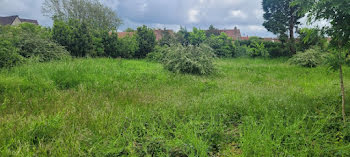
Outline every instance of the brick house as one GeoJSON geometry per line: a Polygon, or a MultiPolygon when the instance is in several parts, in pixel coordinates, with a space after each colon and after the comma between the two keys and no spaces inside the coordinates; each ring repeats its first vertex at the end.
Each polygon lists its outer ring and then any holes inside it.
{"type": "Polygon", "coordinates": [[[21,18],[17,15],[13,16],[0,17],[0,25],[10,25],[15,26],[25,22],[34,24],[38,25],[38,21],[37,20],[27,19],[21,18]]]}
{"type": "Polygon", "coordinates": [[[238,30],[236,26],[234,29],[229,29],[219,30],[220,33],[225,33],[234,40],[240,40],[241,38],[241,33],[239,28],[238,30]]]}

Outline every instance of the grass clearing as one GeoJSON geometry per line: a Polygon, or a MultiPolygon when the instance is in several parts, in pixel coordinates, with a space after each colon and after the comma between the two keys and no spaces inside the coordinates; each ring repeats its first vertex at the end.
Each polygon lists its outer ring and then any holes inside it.
{"type": "MultiPolygon", "coordinates": [[[[16,155],[21,156],[47,155],[58,156],[236,156],[350,156],[350,127],[344,128],[342,124],[338,73],[327,71],[326,66],[311,69],[287,65],[283,59],[270,60],[258,59],[224,59],[216,60],[217,73],[207,76],[174,74],[163,69],[160,64],[139,60],[105,59],[76,59],[72,61],[61,61],[20,66],[7,70],[0,71],[0,156],[16,155]]],[[[350,88],[350,68],[345,68],[345,81],[346,89],[350,88]]],[[[350,100],[350,95],[348,91],[346,100],[350,100]]]]}

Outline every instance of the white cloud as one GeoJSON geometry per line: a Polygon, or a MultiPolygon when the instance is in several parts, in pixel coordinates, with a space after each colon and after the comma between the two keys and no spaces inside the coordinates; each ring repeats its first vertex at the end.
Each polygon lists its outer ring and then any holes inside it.
{"type": "Polygon", "coordinates": [[[246,19],[247,17],[247,15],[243,12],[240,10],[231,10],[229,13],[231,18],[239,18],[246,19]]]}
{"type": "Polygon", "coordinates": [[[199,10],[194,9],[190,9],[192,10],[189,10],[188,15],[188,22],[191,23],[197,23],[201,20],[198,19],[199,12],[200,14],[199,10]]]}

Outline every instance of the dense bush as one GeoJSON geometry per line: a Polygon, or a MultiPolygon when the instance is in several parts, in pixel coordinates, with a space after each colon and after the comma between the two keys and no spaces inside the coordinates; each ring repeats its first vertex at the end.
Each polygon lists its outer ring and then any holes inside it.
{"type": "Polygon", "coordinates": [[[252,45],[250,46],[251,48],[249,49],[251,49],[249,53],[249,56],[254,58],[257,57],[269,57],[269,53],[265,47],[264,43],[262,42],[254,41],[252,45]]]}
{"type": "Polygon", "coordinates": [[[189,33],[189,37],[188,37],[190,44],[198,46],[199,45],[205,41],[206,39],[206,34],[204,30],[201,30],[195,27],[194,27],[192,31],[192,32],[189,33]]]}
{"type": "Polygon", "coordinates": [[[135,36],[126,36],[124,37],[119,39],[118,44],[118,49],[117,51],[118,53],[116,57],[128,58],[132,58],[139,49],[139,45],[137,41],[137,37],[135,36]]]}
{"type": "Polygon", "coordinates": [[[205,42],[205,44],[209,45],[214,51],[215,55],[219,57],[233,57],[234,55],[234,46],[232,42],[232,39],[228,37],[225,33],[221,33],[219,36],[211,35],[205,42]]]}
{"type": "Polygon", "coordinates": [[[299,65],[305,67],[315,67],[324,63],[327,58],[327,53],[320,51],[322,50],[318,47],[314,47],[314,48],[309,49],[304,52],[299,52],[290,59],[289,60],[290,63],[292,64],[299,65]]]}
{"type": "Polygon", "coordinates": [[[153,51],[154,47],[156,44],[156,38],[153,30],[152,29],[147,27],[148,26],[143,25],[142,27],[138,27],[137,30],[136,35],[137,33],[137,39],[139,46],[139,48],[135,55],[135,56],[139,58],[143,58],[146,57],[147,54],[153,51]]]}
{"type": "Polygon", "coordinates": [[[18,54],[18,50],[17,48],[13,46],[11,42],[5,39],[0,38],[0,68],[9,67],[15,66],[23,61],[23,57],[18,54]]]}
{"type": "Polygon", "coordinates": [[[54,23],[52,33],[52,38],[58,43],[63,46],[65,46],[72,56],[79,57],[85,57],[85,56],[94,54],[93,48],[93,39],[89,28],[87,24],[83,22],[78,21],[78,20],[71,19],[67,22],[55,20],[54,23]]]}
{"type": "Polygon", "coordinates": [[[55,60],[65,58],[69,56],[69,53],[65,49],[65,48],[52,41],[51,42],[50,29],[39,26],[32,24],[24,23],[18,26],[6,26],[0,28],[1,50],[1,67],[9,67],[28,61],[28,59],[42,62],[45,61],[55,60]]]}
{"type": "Polygon", "coordinates": [[[314,46],[318,46],[322,49],[326,49],[328,47],[328,43],[326,38],[325,37],[322,33],[322,31],[316,28],[303,28],[298,31],[299,37],[300,40],[297,43],[298,50],[303,51],[304,51],[314,46]]]}
{"type": "Polygon", "coordinates": [[[170,71],[177,73],[186,73],[203,75],[212,73],[214,70],[213,59],[214,55],[213,51],[209,46],[202,44],[198,46],[188,45],[190,46],[175,45],[168,48],[164,58],[163,61],[164,67],[170,71]]]}
{"type": "Polygon", "coordinates": [[[110,32],[112,33],[107,32],[103,32],[102,43],[103,43],[105,56],[110,57],[119,57],[118,54],[118,34],[115,32],[110,32]]]}
{"type": "Polygon", "coordinates": [[[32,37],[34,38],[27,38],[22,41],[19,45],[19,54],[25,58],[29,58],[38,57],[38,61],[42,62],[46,61],[63,59],[69,56],[69,52],[65,50],[66,49],[62,46],[57,44],[51,41],[36,37],[32,37]]]}
{"type": "Polygon", "coordinates": [[[165,45],[166,46],[162,46],[156,45],[153,52],[147,54],[147,55],[146,59],[150,61],[158,62],[162,63],[163,60],[165,56],[168,51],[168,49],[169,47],[165,45]]]}

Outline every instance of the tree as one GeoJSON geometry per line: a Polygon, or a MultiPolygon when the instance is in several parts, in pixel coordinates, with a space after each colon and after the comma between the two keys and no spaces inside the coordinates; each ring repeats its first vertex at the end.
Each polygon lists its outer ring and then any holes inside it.
{"type": "Polygon", "coordinates": [[[42,13],[47,16],[53,19],[59,19],[65,21],[69,21],[69,19],[76,19],[81,22],[85,21],[84,22],[94,29],[99,29],[116,30],[121,25],[122,21],[117,15],[115,11],[108,7],[103,5],[99,0],[44,0],[42,7],[42,13]]]}
{"type": "Polygon", "coordinates": [[[290,51],[294,54],[296,54],[294,33],[295,33],[294,29],[300,24],[299,20],[303,17],[299,12],[301,11],[300,5],[291,5],[291,3],[295,0],[263,0],[262,5],[263,5],[264,15],[263,14],[265,21],[262,25],[269,31],[279,36],[284,37],[287,33],[288,31],[289,35],[289,45],[290,51]]]}
{"type": "Polygon", "coordinates": [[[302,51],[304,51],[312,47],[313,46],[318,46],[323,49],[325,49],[327,46],[327,40],[324,36],[322,32],[322,31],[317,28],[303,28],[298,31],[300,41],[298,44],[298,48],[302,51]]]}
{"type": "Polygon", "coordinates": [[[60,20],[56,20],[54,21],[54,25],[52,31],[52,36],[53,40],[54,40],[63,46],[65,46],[72,56],[79,57],[84,57],[87,55],[92,53],[93,47],[93,39],[89,29],[86,23],[84,22],[81,23],[77,20],[71,19],[67,22],[65,22],[60,20]]]}
{"type": "Polygon", "coordinates": [[[179,31],[175,34],[176,41],[184,46],[190,45],[189,44],[189,33],[186,28],[185,28],[181,26],[179,31]]]}
{"type": "Polygon", "coordinates": [[[160,41],[159,42],[160,45],[163,46],[165,45],[170,46],[173,42],[174,44],[174,38],[172,32],[169,32],[171,31],[164,28],[164,30],[162,32],[162,37],[160,41]]]}
{"type": "Polygon", "coordinates": [[[137,33],[137,37],[136,37],[139,44],[139,49],[136,53],[135,56],[139,58],[143,58],[146,57],[147,54],[153,51],[154,48],[156,43],[156,38],[153,30],[144,25],[142,27],[138,27],[137,30],[136,35],[137,33]]]}
{"type": "Polygon", "coordinates": [[[206,39],[205,43],[211,47],[216,55],[216,56],[221,57],[232,57],[235,55],[234,52],[234,46],[231,38],[230,38],[225,34],[227,33],[222,33],[218,36],[212,35],[208,38],[206,39]]]}
{"type": "Polygon", "coordinates": [[[212,25],[210,25],[208,30],[206,32],[206,36],[209,37],[212,35],[217,36],[221,34],[219,30],[212,25]]]}
{"type": "Polygon", "coordinates": [[[305,10],[309,13],[309,22],[314,22],[320,20],[326,20],[330,22],[330,27],[322,27],[325,31],[332,39],[330,43],[331,53],[332,51],[332,56],[329,61],[331,68],[335,70],[339,70],[340,86],[342,98],[342,113],[344,124],[346,124],[345,101],[345,93],[343,77],[343,66],[346,62],[348,58],[350,45],[350,4],[350,0],[296,0],[293,5],[303,5],[305,10]]]}
{"type": "Polygon", "coordinates": [[[127,58],[132,58],[139,49],[139,45],[138,43],[135,34],[134,36],[130,36],[128,35],[118,40],[118,57],[127,58]]]}
{"type": "Polygon", "coordinates": [[[135,30],[131,28],[128,28],[123,31],[125,32],[135,32],[135,30]]]}
{"type": "Polygon", "coordinates": [[[115,57],[113,58],[120,57],[116,54],[118,54],[118,33],[114,32],[110,32],[104,31],[106,32],[103,32],[102,42],[104,46],[105,55],[109,57],[115,57]]]}
{"type": "Polygon", "coordinates": [[[200,30],[195,27],[193,27],[193,31],[189,33],[189,40],[191,45],[199,46],[197,45],[199,45],[206,40],[206,35],[204,30],[200,30]]]}

